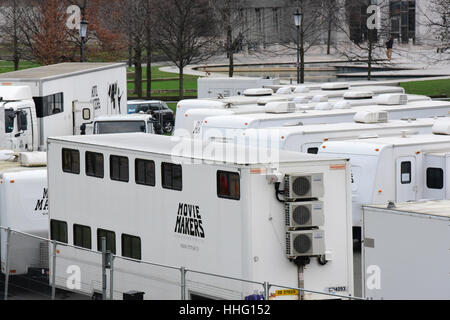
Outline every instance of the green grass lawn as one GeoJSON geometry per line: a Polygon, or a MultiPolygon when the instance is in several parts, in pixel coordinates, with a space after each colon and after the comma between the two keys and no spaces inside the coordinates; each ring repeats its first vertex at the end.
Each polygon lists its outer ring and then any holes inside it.
{"type": "MultiPolygon", "coordinates": [[[[3,73],[10,72],[14,71],[14,66],[13,62],[9,61],[0,61],[0,73],[3,73]]],[[[21,61],[19,65],[19,69],[26,69],[40,66],[40,65],[34,62],[25,61],[21,61]]]]}
{"type": "Polygon", "coordinates": [[[401,86],[405,89],[407,94],[415,94],[431,96],[439,96],[444,95],[450,98],[450,79],[448,80],[437,80],[419,81],[413,82],[401,83],[401,86]]]}

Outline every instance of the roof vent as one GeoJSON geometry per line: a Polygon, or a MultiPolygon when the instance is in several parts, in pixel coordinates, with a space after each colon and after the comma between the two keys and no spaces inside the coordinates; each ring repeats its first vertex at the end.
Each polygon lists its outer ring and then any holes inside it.
{"type": "Polygon", "coordinates": [[[337,102],[334,106],[334,109],[350,109],[351,107],[351,106],[350,102],[346,101],[341,101],[337,102]]]}
{"type": "Polygon", "coordinates": [[[285,113],[291,113],[295,112],[296,108],[296,107],[295,103],[291,102],[271,102],[266,104],[265,111],[267,113],[272,113],[276,114],[285,113]]]}
{"type": "Polygon", "coordinates": [[[269,88],[258,88],[256,89],[248,89],[244,91],[243,95],[246,96],[270,96],[273,94],[273,90],[269,88]]]}
{"type": "Polygon", "coordinates": [[[318,95],[314,96],[311,100],[311,102],[327,102],[328,100],[328,96],[324,95],[318,95]]]}
{"type": "Polygon", "coordinates": [[[283,87],[279,89],[278,89],[276,93],[279,94],[285,95],[292,94],[292,90],[291,87],[283,87]]]}
{"type": "Polygon", "coordinates": [[[266,96],[268,97],[263,97],[258,99],[257,102],[258,105],[263,106],[269,103],[274,102],[286,102],[289,100],[285,97],[283,97],[277,96],[279,97],[273,96],[266,96]]]}
{"type": "Polygon", "coordinates": [[[310,89],[308,87],[304,86],[297,86],[294,91],[294,93],[306,93],[310,92],[310,89]]]}
{"type": "Polygon", "coordinates": [[[408,96],[405,94],[383,94],[379,96],[378,95],[377,102],[378,104],[383,105],[406,105],[408,102],[408,96]]]}
{"type": "Polygon", "coordinates": [[[366,111],[362,111],[355,114],[354,121],[358,123],[364,123],[368,124],[375,123],[387,123],[388,121],[388,112],[384,111],[374,112],[366,111]]]}
{"type": "Polygon", "coordinates": [[[324,90],[348,90],[350,86],[348,83],[339,83],[335,82],[337,83],[326,83],[322,85],[321,89],[324,90]]]}
{"type": "Polygon", "coordinates": [[[315,108],[315,110],[332,110],[333,108],[333,104],[328,102],[321,102],[323,103],[318,103],[315,108]]]}
{"type": "Polygon", "coordinates": [[[307,97],[295,97],[293,100],[294,103],[299,104],[307,104],[309,102],[309,98],[307,97]]]}
{"type": "Polygon", "coordinates": [[[450,121],[448,120],[442,121],[442,120],[440,121],[436,121],[432,129],[432,133],[436,135],[450,135],[450,121]]]}
{"type": "Polygon", "coordinates": [[[345,100],[357,100],[368,99],[372,99],[374,95],[374,93],[369,91],[366,92],[362,91],[348,91],[350,92],[346,92],[343,97],[344,97],[345,100]]]}

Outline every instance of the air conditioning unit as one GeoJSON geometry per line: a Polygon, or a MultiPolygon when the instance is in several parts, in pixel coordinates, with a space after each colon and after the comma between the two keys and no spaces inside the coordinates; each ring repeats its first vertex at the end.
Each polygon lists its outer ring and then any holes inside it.
{"type": "Polygon", "coordinates": [[[332,103],[328,102],[321,102],[323,103],[319,103],[315,106],[315,110],[324,111],[329,110],[333,110],[334,105],[332,103]]]}
{"type": "Polygon", "coordinates": [[[335,102],[334,109],[338,110],[345,109],[351,109],[352,106],[351,106],[350,102],[346,101],[340,101],[336,103],[335,102]]]}
{"type": "Polygon", "coordinates": [[[344,97],[345,100],[357,100],[368,99],[372,99],[374,94],[373,95],[373,92],[366,91],[368,92],[360,91],[348,91],[350,92],[346,92],[343,97],[344,97]]]}
{"type": "Polygon", "coordinates": [[[324,90],[348,90],[350,86],[348,83],[342,83],[332,82],[330,83],[326,83],[321,86],[321,89],[324,90]]]}
{"type": "Polygon", "coordinates": [[[288,201],[292,201],[304,199],[320,198],[324,196],[324,189],[323,174],[298,175],[285,175],[285,199],[288,201]]]}
{"type": "Polygon", "coordinates": [[[408,104],[408,96],[405,94],[383,94],[379,96],[378,95],[377,102],[379,105],[404,105],[408,104]]]}
{"type": "Polygon", "coordinates": [[[292,90],[291,87],[283,87],[279,89],[278,89],[276,93],[279,94],[285,95],[292,94],[292,90]]]}
{"type": "Polygon", "coordinates": [[[310,92],[310,89],[308,87],[304,86],[297,86],[294,91],[294,93],[306,93],[310,92]]]}
{"type": "Polygon", "coordinates": [[[362,112],[357,112],[354,118],[354,121],[358,123],[363,123],[367,124],[376,123],[387,123],[388,121],[388,112],[384,111],[375,112],[365,111],[360,111],[362,112]]]}
{"type": "Polygon", "coordinates": [[[309,202],[305,202],[285,203],[285,224],[288,229],[304,228],[319,227],[324,225],[324,205],[322,201],[313,201],[309,202]]]}
{"type": "Polygon", "coordinates": [[[296,104],[293,102],[270,102],[272,103],[267,103],[265,107],[265,112],[268,113],[280,114],[283,113],[292,113],[296,111],[296,104]]]}
{"type": "Polygon", "coordinates": [[[432,133],[436,135],[450,135],[450,121],[448,120],[440,120],[436,121],[432,128],[432,133]]]}
{"type": "Polygon", "coordinates": [[[324,95],[317,95],[312,97],[311,102],[318,102],[316,103],[324,102],[328,102],[328,96],[324,95]]]}
{"type": "Polygon", "coordinates": [[[292,259],[298,257],[308,257],[325,255],[326,251],[325,246],[325,234],[323,230],[309,230],[307,231],[290,231],[286,233],[286,253],[288,258],[292,259]]]}
{"type": "Polygon", "coordinates": [[[310,99],[307,97],[295,97],[293,100],[294,103],[299,104],[305,104],[309,103],[310,99]]]}
{"type": "Polygon", "coordinates": [[[260,96],[270,96],[273,94],[273,90],[269,88],[259,88],[255,89],[248,89],[244,91],[243,95],[246,96],[253,96],[251,97],[260,96]]]}

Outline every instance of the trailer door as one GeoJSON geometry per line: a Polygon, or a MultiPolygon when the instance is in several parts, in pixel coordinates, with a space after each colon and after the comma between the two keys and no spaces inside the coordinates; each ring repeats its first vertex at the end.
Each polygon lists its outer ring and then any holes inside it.
{"type": "Polygon", "coordinates": [[[92,134],[93,130],[94,111],[93,102],[85,102],[73,101],[73,135],[88,134],[92,134]]]}
{"type": "Polygon", "coordinates": [[[396,202],[401,202],[416,201],[417,192],[416,173],[416,159],[413,157],[404,157],[398,159],[396,169],[397,176],[396,181],[396,202]]]}

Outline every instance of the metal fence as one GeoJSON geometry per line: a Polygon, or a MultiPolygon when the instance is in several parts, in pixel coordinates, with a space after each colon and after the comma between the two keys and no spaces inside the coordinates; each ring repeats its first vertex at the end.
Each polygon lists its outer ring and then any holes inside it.
{"type": "Polygon", "coordinates": [[[188,300],[198,296],[204,298],[217,298],[225,300],[242,300],[246,298],[267,300],[271,299],[270,292],[276,290],[290,290],[298,293],[299,298],[314,299],[332,299],[362,300],[356,297],[323,292],[265,282],[259,282],[194,270],[183,267],[173,266],[121,257],[105,251],[101,252],[81,248],[47,239],[48,238],[0,227],[1,272],[4,276],[0,279],[4,300],[12,299],[57,300],[104,299],[102,300],[140,299],[145,293],[145,300],[188,300]]]}

